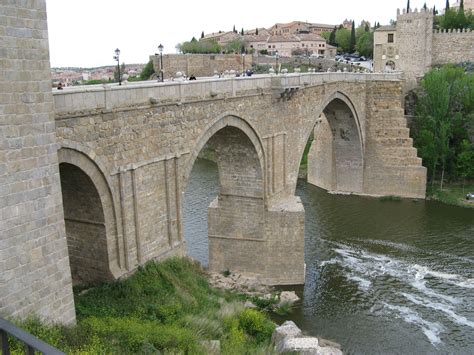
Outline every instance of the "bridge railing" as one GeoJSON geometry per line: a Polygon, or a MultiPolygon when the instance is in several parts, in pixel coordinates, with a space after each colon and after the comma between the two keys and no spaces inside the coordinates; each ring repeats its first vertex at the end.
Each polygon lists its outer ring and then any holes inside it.
{"type": "Polygon", "coordinates": [[[20,341],[25,345],[25,352],[29,355],[33,355],[37,352],[48,355],[64,355],[64,353],[46,343],[42,341],[11,323],[0,317],[0,347],[2,355],[10,355],[10,349],[8,340],[8,336],[14,337],[20,341]]]}
{"type": "Polygon", "coordinates": [[[283,87],[301,87],[341,81],[348,82],[357,82],[373,80],[401,80],[401,75],[397,73],[388,74],[344,73],[327,72],[329,73],[299,73],[283,75],[255,75],[251,77],[229,78],[205,78],[194,81],[171,81],[162,83],[152,82],[146,82],[130,83],[120,86],[112,84],[74,87],[53,91],[56,114],[65,114],[72,112],[110,111],[116,109],[141,106],[153,103],[160,103],[164,104],[205,99],[216,97],[221,98],[238,96],[259,93],[266,89],[269,90],[276,86],[283,87]]]}

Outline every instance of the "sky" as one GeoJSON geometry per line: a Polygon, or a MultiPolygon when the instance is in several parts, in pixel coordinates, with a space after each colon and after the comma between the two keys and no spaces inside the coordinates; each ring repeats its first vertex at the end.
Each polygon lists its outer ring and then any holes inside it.
{"type": "MultiPolygon", "coordinates": [[[[396,18],[396,9],[406,7],[407,0],[338,0],[334,1],[300,0],[296,2],[243,0],[229,2],[222,0],[190,0],[183,1],[161,0],[46,0],[47,8],[51,65],[55,67],[92,67],[115,64],[113,58],[116,47],[121,50],[120,61],[129,64],[149,62],[149,55],[159,52],[157,48],[160,43],[164,46],[164,53],[176,53],[175,44],[190,40],[193,36],[199,38],[202,32],[207,33],[232,30],[234,25],[238,31],[262,27],[270,27],[276,23],[290,22],[294,20],[328,24],[341,24],[346,18],[355,20],[356,25],[363,20],[368,20],[372,24],[376,21],[383,25],[396,18]]],[[[427,0],[427,6],[431,8],[434,4],[438,9],[444,8],[446,0],[427,0]]],[[[411,0],[411,8],[421,8],[426,0],[411,0]]]]}

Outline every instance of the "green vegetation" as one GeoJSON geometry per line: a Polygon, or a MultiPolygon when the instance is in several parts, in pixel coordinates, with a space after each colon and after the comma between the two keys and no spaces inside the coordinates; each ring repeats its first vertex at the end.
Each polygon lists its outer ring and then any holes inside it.
{"type": "Polygon", "coordinates": [[[465,185],[465,186],[458,184],[448,184],[443,187],[443,191],[435,185],[433,186],[429,186],[427,190],[427,198],[440,201],[447,204],[460,206],[474,208],[474,200],[466,200],[465,195],[469,192],[474,192],[474,184],[465,185]]]}
{"type": "Polygon", "coordinates": [[[193,37],[190,42],[184,42],[175,46],[181,53],[185,54],[189,53],[194,54],[217,54],[221,52],[221,48],[217,42],[212,40],[200,41],[193,37]]]}
{"type": "Polygon", "coordinates": [[[464,8],[463,1],[461,0],[460,8],[457,10],[449,7],[449,1],[446,2],[446,6],[445,11],[443,15],[435,16],[434,23],[434,27],[438,29],[458,29],[469,28],[474,29],[474,13],[471,11],[465,11],[464,8]]]}
{"type": "MultiPolygon", "coordinates": [[[[127,279],[90,288],[75,288],[75,297],[77,317],[77,326],[67,327],[56,325],[47,326],[34,319],[17,323],[21,327],[56,347],[69,354],[89,353],[94,354],[171,353],[204,354],[208,352],[202,342],[208,340],[220,340],[222,354],[267,353],[270,338],[275,326],[264,314],[256,310],[244,309],[240,297],[234,294],[226,293],[210,288],[205,275],[198,265],[186,259],[173,258],[160,263],[150,262],[127,279]]],[[[11,341],[16,354],[23,351],[19,344],[11,341]]]]}
{"type": "Polygon", "coordinates": [[[415,109],[416,115],[413,121],[413,132],[414,144],[423,160],[423,165],[427,167],[432,187],[433,188],[436,179],[441,183],[439,188],[442,192],[444,180],[453,181],[468,181],[474,177],[474,148],[471,140],[474,124],[474,74],[467,72],[460,66],[447,65],[440,68],[436,68],[427,73],[423,79],[417,94],[418,98],[415,109]]]}
{"type": "Polygon", "coordinates": [[[140,79],[143,80],[149,80],[150,78],[155,72],[152,59],[150,60],[143,69],[140,75],[140,79]]]}

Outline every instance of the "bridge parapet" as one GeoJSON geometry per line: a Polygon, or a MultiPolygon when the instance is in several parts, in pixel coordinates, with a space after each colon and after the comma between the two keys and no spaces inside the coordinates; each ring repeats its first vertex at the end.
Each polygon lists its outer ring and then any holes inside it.
{"type": "Polygon", "coordinates": [[[298,88],[302,88],[321,85],[328,83],[341,82],[394,81],[402,80],[402,76],[398,73],[387,74],[341,73],[302,73],[283,75],[256,75],[251,77],[233,78],[213,78],[182,82],[176,81],[162,83],[150,82],[143,82],[131,83],[121,86],[114,84],[72,87],[61,91],[53,91],[56,117],[105,112],[154,105],[178,104],[188,102],[217,99],[223,99],[268,93],[283,92],[298,88]]]}

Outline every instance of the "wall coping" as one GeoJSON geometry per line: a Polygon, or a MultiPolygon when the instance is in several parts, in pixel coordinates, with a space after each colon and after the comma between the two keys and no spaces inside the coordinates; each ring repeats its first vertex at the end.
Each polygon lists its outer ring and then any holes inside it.
{"type": "Polygon", "coordinates": [[[261,94],[265,91],[269,92],[276,87],[281,88],[302,88],[321,85],[328,83],[341,82],[399,81],[403,79],[403,74],[398,72],[392,73],[363,73],[328,72],[324,73],[295,73],[283,75],[264,74],[247,77],[215,78],[216,77],[201,78],[195,81],[178,81],[158,82],[150,81],[126,83],[120,86],[116,83],[85,86],[68,87],[62,90],[53,90],[53,95],[56,115],[62,116],[79,112],[87,113],[100,111],[105,112],[121,109],[164,104],[178,104],[195,100],[225,99],[231,97],[238,97],[261,94]]]}

